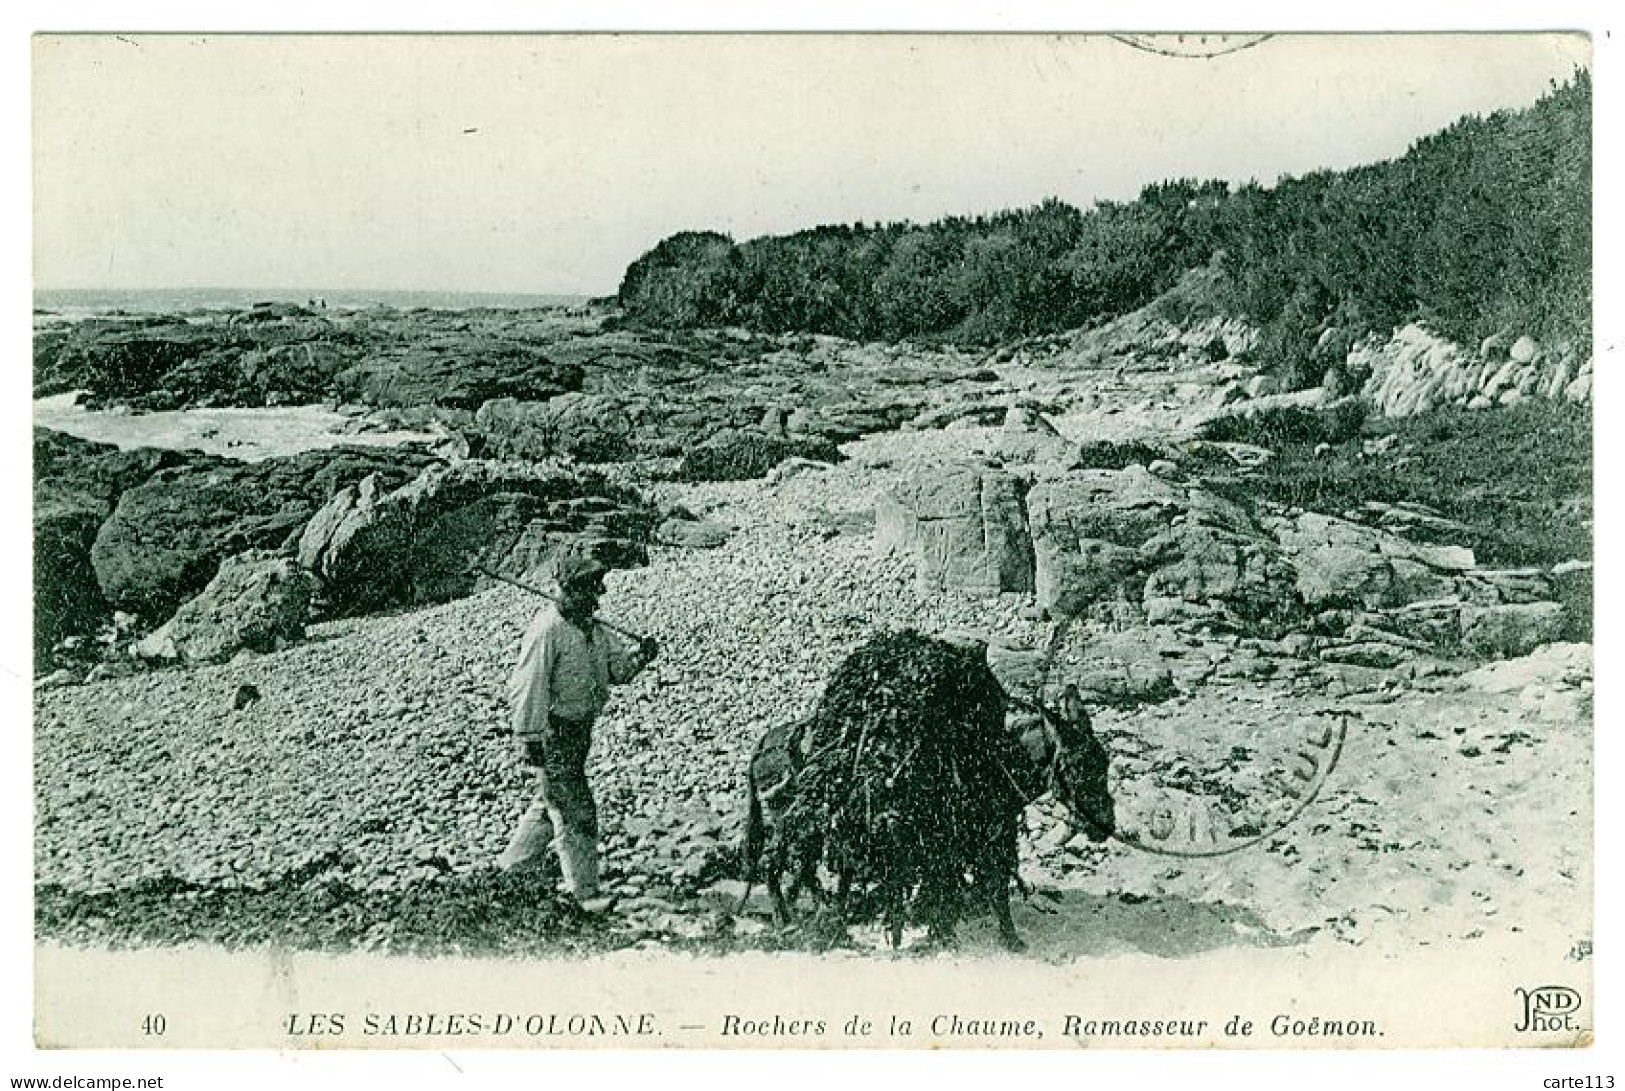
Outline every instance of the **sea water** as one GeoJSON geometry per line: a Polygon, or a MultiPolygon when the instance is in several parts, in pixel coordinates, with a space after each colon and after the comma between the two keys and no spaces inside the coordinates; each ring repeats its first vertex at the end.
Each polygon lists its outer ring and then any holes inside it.
{"type": "Polygon", "coordinates": [[[244,309],[256,303],[273,302],[347,310],[380,307],[455,310],[482,308],[510,309],[577,306],[588,301],[585,295],[363,289],[164,288],[160,289],[75,289],[36,289],[33,294],[34,310],[76,316],[114,311],[159,313],[206,309],[244,309]]]}

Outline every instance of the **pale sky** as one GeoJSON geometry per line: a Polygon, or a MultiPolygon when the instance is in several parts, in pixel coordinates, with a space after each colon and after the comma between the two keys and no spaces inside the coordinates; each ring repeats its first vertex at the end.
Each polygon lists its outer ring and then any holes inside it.
{"type": "Polygon", "coordinates": [[[1231,56],[1191,61],[1145,54],[1103,35],[609,36],[98,36],[37,38],[34,47],[34,272],[38,287],[224,287],[371,288],[611,293],[629,262],[672,231],[710,228],[742,239],[834,222],[932,218],[1026,206],[1053,195],[1085,208],[1097,198],[1130,199],[1144,183],[1177,176],[1260,179],[1399,156],[1413,139],[1468,113],[1527,105],[1591,56],[1583,35],[1279,36],[1231,56]]]}

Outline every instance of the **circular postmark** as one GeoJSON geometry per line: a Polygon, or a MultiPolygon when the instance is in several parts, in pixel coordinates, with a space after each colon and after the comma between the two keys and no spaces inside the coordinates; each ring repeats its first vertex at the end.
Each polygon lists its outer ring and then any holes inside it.
{"type": "Polygon", "coordinates": [[[1171,677],[1157,665],[1155,648],[1139,659],[1102,656],[1092,645],[1090,629],[1073,617],[1060,620],[1043,657],[1034,696],[1045,718],[1079,716],[1108,751],[1110,766],[1111,820],[1089,813],[1088,802],[1074,800],[1070,808],[1078,825],[1140,851],[1163,856],[1197,858],[1224,856],[1279,839],[1313,805],[1339,762],[1352,712],[1308,706],[1285,695],[1273,697],[1267,689],[1181,703],[1173,710],[1161,704],[1172,694],[1171,677]]]}

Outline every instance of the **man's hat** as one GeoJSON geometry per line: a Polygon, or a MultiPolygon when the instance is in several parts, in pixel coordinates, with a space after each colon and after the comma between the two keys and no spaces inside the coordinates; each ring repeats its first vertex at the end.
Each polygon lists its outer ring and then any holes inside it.
{"type": "Polygon", "coordinates": [[[553,563],[553,576],[560,586],[590,583],[600,580],[610,570],[603,563],[586,551],[575,549],[566,549],[558,554],[553,563]]]}

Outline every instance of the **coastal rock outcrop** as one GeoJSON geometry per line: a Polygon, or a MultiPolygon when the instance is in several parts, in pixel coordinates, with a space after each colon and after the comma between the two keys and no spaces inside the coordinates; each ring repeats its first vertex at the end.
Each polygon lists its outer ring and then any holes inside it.
{"type": "Polygon", "coordinates": [[[507,397],[482,404],[475,416],[476,425],[481,429],[490,457],[530,461],[565,456],[584,462],[616,462],[632,456],[631,436],[634,425],[619,405],[607,399],[578,393],[566,393],[542,402],[521,402],[507,397]]]}
{"type": "Polygon", "coordinates": [[[1055,613],[1075,615],[1094,602],[1119,597],[1120,589],[1138,591],[1146,574],[1140,548],[1171,527],[1174,516],[1186,508],[1183,490],[1154,476],[1143,466],[1134,465],[1121,470],[1082,470],[1038,482],[1027,496],[1027,512],[1035,561],[1035,583],[1039,604],[1055,613]]]}
{"type": "Polygon", "coordinates": [[[647,562],[646,547],[658,514],[633,491],[557,464],[522,465],[470,460],[428,469],[409,483],[393,488],[377,475],[342,489],[310,520],[299,537],[296,553],[299,563],[322,578],[322,597],[330,609],[349,613],[390,606],[437,602],[467,594],[488,582],[475,569],[483,567],[510,577],[530,572],[567,540],[584,540],[605,563],[623,567],[647,562]]]}
{"type": "Polygon", "coordinates": [[[34,494],[34,645],[37,664],[63,637],[91,630],[111,612],[92,565],[91,552],[98,532],[122,493],[162,468],[180,465],[192,459],[187,453],[146,448],[127,451],[37,427],[33,432],[34,494]]]}
{"type": "Polygon", "coordinates": [[[202,593],[182,605],[171,619],[136,645],[136,654],[148,658],[173,658],[188,663],[223,661],[243,649],[260,652],[272,651],[303,638],[317,580],[288,557],[267,551],[251,551],[226,559],[202,593]]]}
{"type": "Polygon", "coordinates": [[[209,583],[223,559],[248,550],[280,548],[334,493],[375,473],[382,480],[403,483],[435,459],[409,450],[343,447],[250,463],[201,457],[184,465],[163,469],[124,493],[98,533],[91,549],[91,562],[103,594],[113,606],[153,621],[163,618],[209,583]]]}
{"type": "Polygon", "coordinates": [[[1503,339],[1487,338],[1476,355],[1414,322],[1397,330],[1385,340],[1372,336],[1351,348],[1344,369],[1350,373],[1368,375],[1362,391],[1385,416],[1410,416],[1447,405],[1478,409],[1510,404],[1535,397],[1583,402],[1590,400],[1591,360],[1578,362],[1562,352],[1549,350],[1528,336],[1519,337],[1508,350],[1503,339]]]}
{"type": "Polygon", "coordinates": [[[1562,640],[1567,622],[1562,605],[1550,601],[1483,605],[1470,604],[1463,607],[1461,613],[1461,638],[1464,649],[1473,654],[1492,659],[1525,656],[1544,644],[1562,640]]]}
{"type": "Polygon", "coordinates": [[[880,555],[899,553],[913,558],[918,585],[928,588],[949,588],[984,594],[1033,589],[1033,546],[1028,534],[1022,500],[1023,482],[1009,473],[970,463],[921,471],[892,485],[877,498],[875,509],[875,544],[880,555]]]}
{"type": "Polygon", "coordinates": [[[546,352],[529,345],[490,338],[440,336],[374,352],[338,374],[334,380],[340,398],[375,406],[437,405],[473,411],[492,399],[511,398],[523,401],[541,401],[581,388],[583,372],[578,364],[555,362],[546,352]]]}
{"type": "Polygon", "coordinates": [[[163,410],[197,406],[254,406],[314,402],[328,394],[335,373],[344,366],[353,347],[333,337],[333,331],[319,318],[298,325],[287,322],[242,324],[230,321],[194,321],[170,317],[158,319],[94,319],[70,328],[35,333],[35,395],[40,396],[82,389],[87,406],[123,404],[142,409],[163,410]]]}
{"type": "Polygon", "coordinates": [[[1338,606],[1389,607],[1449,596],[1457,591],[1452,576],[1475,568],[1473,552],[1465,547],[1417,544],[1393,534],[1318,513],[1305,512],[1280,530],[1280,539],[1296,570],[1296,592],[1308,607],[1338,606]]]}

